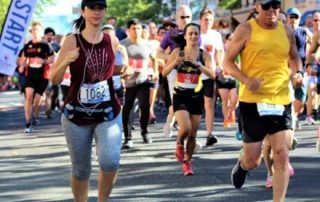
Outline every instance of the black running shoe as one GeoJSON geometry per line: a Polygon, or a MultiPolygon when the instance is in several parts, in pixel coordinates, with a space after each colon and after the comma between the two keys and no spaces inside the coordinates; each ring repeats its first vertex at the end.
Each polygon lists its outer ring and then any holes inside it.
{"type": "Polygon", "coordinates": [[[212,145],[217,143],[218,142],[216,137],[212,135],[208,135],[207,137],[206,146],[212,146],[212,145]]]}
{"type": "Polygon", "coordinates": [[[121,149],[123,150],[127,149],[131,149],[133,146],[133,141],[131,140],[126,140],[122,145],[121,149]]]}
{"type": "Polygon", "coordinates": [[[240,165],[240,161],[239,160],[233,169],[232,168],[231,179],[232,183],[234,186],[234,187],[238,189],[241,188],[244,183],[245,182],[248,171],[244,170],[240,165]]]}
{"type": "Polygon", "coordinates": [[[148,132],[142,132],[141,135],[143,139],[143,142],[148,144],[153,142],[152,138],[148,135],[148,132]]]}
{"type": "Polygon", "coordinates": [[[290,146],[289,150],[295,150],[297,146],[298,142],[297,138],[294,137],[292,141],[291,148],[290,146]]]}
{"type": "Polygon", "coordinates": [[[52,111],[50,108],[48,111],[47,109],[45,113],[47,118],[47,119],[51,119],[52,117],[52,111]]]}

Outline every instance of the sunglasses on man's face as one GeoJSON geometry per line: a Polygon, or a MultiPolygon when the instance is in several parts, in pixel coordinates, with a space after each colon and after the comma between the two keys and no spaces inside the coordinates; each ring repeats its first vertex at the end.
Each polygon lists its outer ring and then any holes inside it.
{"type": "Polygon", "coordinates": [[[292,19],[299,19],[299,16],[297,15],[290,15],[289,18],[292,19]]]}
{"type": "Polygon", "coordinates": [[[270,2],[266,4],[261,4],[262,9],[264,10],[268,10],[272,7],[274,9],[280,9],[281,5],[279,2],[273,2],[275,1],[271,2],[270,2]]]}
{"type": "Polygon", "coordinates": [[[189,19],[191,17],[189,16],[180,16],[181,19],[189,19]]]}

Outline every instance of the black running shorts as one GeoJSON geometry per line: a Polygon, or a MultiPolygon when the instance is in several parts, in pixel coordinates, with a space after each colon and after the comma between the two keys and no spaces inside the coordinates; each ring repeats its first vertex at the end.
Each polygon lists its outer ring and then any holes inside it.
{"type": "Polygon", "coordinates": [[[215,84],[216,84],[215,80],[210,79],[207,79],[202,81],[203,82],[203,86],[204,96],[211,98],[213,98],[215,91],[215,84]]]}
{"type": "Polygon", "coordinates": [[[204,103],[204,98],[203,93],[200,93],[196,95],[182,94],[175,94],[174,92],[173,97],[173,108],[174,112],[181,110],[185,110],[189,112],[191,116],[192,115],[202,115],[203,111],[204,103]]]}
{"type": "Polygon", "coordinates": [[[239,117],[241,125],[241,129],[242,129],[241,133],[243,137],[243,141],[246,143],[261,142],[267,134],[271,135],[280,131],[287,130],[292,128],[291,104],[283,106],[286,107],[282,116],[276,116],[272,115],[266,116],[260,116],[258,112],[256,103],[251,103],[239,102],[240,113],[240,117],[239,117]]]}

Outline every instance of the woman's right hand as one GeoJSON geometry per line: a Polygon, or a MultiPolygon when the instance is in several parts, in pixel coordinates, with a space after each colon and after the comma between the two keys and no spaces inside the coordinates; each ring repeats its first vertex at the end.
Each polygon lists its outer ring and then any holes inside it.
{"type": "Polygon", "coordinates": [[[80,49],[81,48],[77,47],[76,48],[72,50],[66,55],[65,60],[65,61],[67,64],[68,65],[73,62],[79,57],[80,53],[80,51],[79,53],[80,49]]]}

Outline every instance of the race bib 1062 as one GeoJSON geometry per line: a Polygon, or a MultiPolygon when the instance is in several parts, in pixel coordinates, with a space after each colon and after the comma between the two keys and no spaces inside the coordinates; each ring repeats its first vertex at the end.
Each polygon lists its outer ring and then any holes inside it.
{"type": "Polygon", "coordinates": [[[93,84],[83,84],[81,87],[80,95],[80,99],[81,103],[88,104],[95,104],[107,101],[110,101],[110,97],[109,88],[107,81],[103,81],[93,84]]]}

